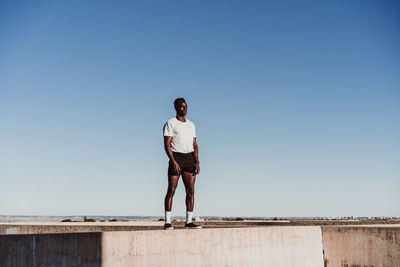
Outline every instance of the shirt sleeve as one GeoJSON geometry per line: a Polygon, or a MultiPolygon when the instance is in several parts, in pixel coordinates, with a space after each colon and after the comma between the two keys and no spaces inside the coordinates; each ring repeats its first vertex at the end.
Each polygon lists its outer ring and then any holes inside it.
{"type": "Polygon", "coordinates": [[[167,124],[166,122],[163,128],[163,135],[166,136],[173,136],[173,131],[172,126],[171,124],[167,122],[167,124]]]}
{"type": "Polygon", "coordinates": [[[193,125],[193,132],[195,138],[196,136],[196,129],[194,123],[193,125]]]}

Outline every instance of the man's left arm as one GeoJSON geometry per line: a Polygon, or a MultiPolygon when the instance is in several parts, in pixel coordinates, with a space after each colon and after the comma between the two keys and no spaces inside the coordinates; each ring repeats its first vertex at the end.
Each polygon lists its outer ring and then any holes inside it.
{"type": "Polygon", "coordinates": [[[196,141],[196,137],[194,137],[193,140],[194,156],[196,167],[195,175],[199,174],[200,170],[199,161],[198,150],[198,146],[196,141]]]}

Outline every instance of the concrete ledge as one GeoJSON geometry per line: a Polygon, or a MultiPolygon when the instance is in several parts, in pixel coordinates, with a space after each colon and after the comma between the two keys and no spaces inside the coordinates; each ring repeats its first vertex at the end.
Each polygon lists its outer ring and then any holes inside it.
{"type": "MultiPolygon", "coordinates": [[[[327,267],[337,266],[346,267],[400,267],[400,227],[395,225],[369,226],[271,226],[242,228],[208,228],[195,230],[177,229],[168,231],[160,230],[139,230],[119,231],[123,229],[116,225],[117,230],[105,232],[49,234],[11,234],[14,230],[8,228],[8,235],[0,235],[0,266],[24,267],[29,266],[100,266],[104,267],[141,266],[269,266],[278,267],[282,266],[327,267]]],[[[84,226],[76,225],[77,230],[84,226]]],[[[64,231],[71,230],[69,225],[64,231]]],[[[47,225],[51,228],[55,225],[47,225]]]]}
{"type": "Polygon", "coordinates": [[[4,225],[0,225],[0,235],[15,234],[39,234],[62,233],[71,233],[94,232],[119,231],[129,231],[152,230],[160,230],[164,227],[162,225],[158,226],[148,225],[150,226],[132,225],[133,226],[127,225],[89,225],[91,224],[81,225],[77,224],[75,225],[67,224],[47,225],[35,224],[27,225],[11,224],[7,225],[3,224],[4,225]]]}
{"type": "Polygon", "coordinates": [[[400,227],[389,227],[385,226],[377,227],[368,226],[354,227],[331,227],[322,227],[322,231],[324,255],[325,267],[338,266],[349,267],[353,266],[372,267],[400,267],[400,227]]]}
{"type": "Polygon", "coordinates": [[[230,228],[162,231],[164,230],[116,232],[56,234],[10,235],[0,235],[0,266],[100,266],[104,267],[133,266],[278,266],[302,266],[306,267],[323,266],[322,247],[322,240],[320,227],[290,227],[230,228]]]}

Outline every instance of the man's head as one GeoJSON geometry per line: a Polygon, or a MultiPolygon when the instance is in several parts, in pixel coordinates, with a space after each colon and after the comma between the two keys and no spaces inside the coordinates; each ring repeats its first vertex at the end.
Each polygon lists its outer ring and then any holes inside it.
{"type": "Polygon", "coordinates": [[[187,112],[187,106],[186,102],[184,98],[176,98],[174,102],[174,106],[178,116],[186,116],[187,112]]]}

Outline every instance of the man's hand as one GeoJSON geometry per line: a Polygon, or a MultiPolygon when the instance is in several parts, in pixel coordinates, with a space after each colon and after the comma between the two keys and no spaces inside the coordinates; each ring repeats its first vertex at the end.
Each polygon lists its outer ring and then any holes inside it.
{"type": "Polygon", "coordinates": [[[196,161],[195,166],[195,170],[194,175],[196,175],[200,173],[199,159],[198,154],[198,147],[196,139],[196,137],[193,137],[193,144],[194,152],[193,152],[195,163],[196,161]]]}
{"type": "Polygon", "coordinates": [[[177,174],[181,174],[180,173],[181,170],[179,165],[175,160],[171,162],[173,163],[172,164],[174,169],[177,174]]]}
{"type": "Polygon", "coordinates": [[[200,169],[199,162],[196,163],[195,171],[195,175],[196,175],[200,173],[200,169]]]}

